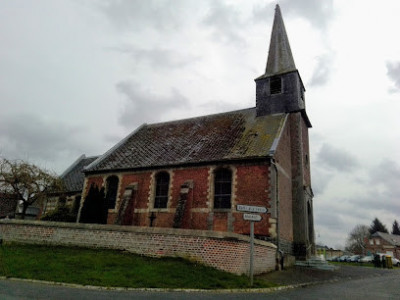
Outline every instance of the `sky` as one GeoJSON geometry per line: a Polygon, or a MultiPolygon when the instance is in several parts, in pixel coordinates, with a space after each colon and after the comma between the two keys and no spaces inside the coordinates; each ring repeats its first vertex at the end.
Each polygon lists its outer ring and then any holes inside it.
{"type": "Polygon", "coordinates": [[[400,41],[398,37],[400,2],[396,0],[373,1],[369,0],[282,0],[278,2],[266,0],[36,0],[1,0],[0,6],[0,156],[10,159],[23,159],[60,174],[82,154],[89,156],[102,154],[143,123],[152,123],[255,107],[255,78],[264,74],[275,5],[280,5],[295,62],[304,83],[307,112],[313,126],[310,130],[310,157],[314,198],[315,232],[317,243],[336,248],[344,248],[348,233],[358,224],[370,225],[375,216],[391,231],[393,220],[400,221],[400,59],[400,41]]]}

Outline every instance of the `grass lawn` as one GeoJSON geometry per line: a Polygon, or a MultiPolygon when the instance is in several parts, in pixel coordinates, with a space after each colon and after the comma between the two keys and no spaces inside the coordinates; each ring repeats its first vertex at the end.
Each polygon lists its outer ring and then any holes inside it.
{"type": "MultiPolygon", "coordinates": [[[[196,263],[177,258],[149,258],[121,251],[49,246],[13,244],[2,244],[0,248],[0,276],[22,278],[100,286],[142,288],[194,288],[205,289],[228,288],[249,288],[249,278],[245,276],[238,276],[196,263]]],[[[253,288],[276,286],[255,278],[253,288]]]]}

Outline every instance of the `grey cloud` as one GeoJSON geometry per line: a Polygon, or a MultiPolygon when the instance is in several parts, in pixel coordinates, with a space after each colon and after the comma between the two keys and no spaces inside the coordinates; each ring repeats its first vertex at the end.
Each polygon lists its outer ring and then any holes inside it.
{"type": "Polygon", "coordinates": [[[122,0],[118,1],[106,0],[99,5],[99,9],[120,29],[125,29],[130,31],[135,30],[141,30],[150,28],[154,28],[159,31],[175,30],[181,26],[180,17],[184,15],[181,10],[188,1],[178,0],[159,1],[155,0],[122,0]],[[181,9],[176,9],[178,7],[181,9]]]}
{"type": "Polygon", "coordinates": [[[378,194],[378,190],[380,194],[374,197],[373,201],[381,201],[385,203],[383,205],[389,204],[392,208],[397,207],[399,215],[400,213],[400,205],[399,201],[400,189],[399,181],[400,175],[400,166],[397,162],[388,159],[384,159],[379,162],[375,167],[370,170],[370,186],[377,188],[372,191],[378,194]],[[377,189],[380,185],[381,190],[377,189]]]}
{"type": "Polygon", "coordinates": [[[399,188],[398,181],[400,177],[400,166],[396,161],[388,159],[383,159],[370,171],[370,175],[372,182],[377,183],[382,183],[393,189],[399,188]]]}
{"type": "MultiPolygon", "coordinates": [[[[65,158],[72,160],[84,153],[93,153],[94,149],[94,145],[83,142],[86,140],[83,135],[88,132],[78,126],[72,127],[59,122],[49,121],[41,117],[28,114],[21,114],[19,115],[12,115],[0,118],[0,155],[10,159],[21,159],[31,161],[40,164],[50,165],[55,161],[61,161],[65,158]]],[[[57,168],[57,166],[52,165],[51,169],[57,168]]],[[[71,163],[67,161],[66,164],[71,163]]]]}
{"type": "Polygon", "coordinates": [[[188,99],[183,96],[180,92],[175,89],[172,89],[172,96],[161,96],[155,95],[147,91],[141,89],[137,83],[124,81],[117,84],[117,90],[127,97],[128,101],[119,119],[120,124],[128,128],[139,125],[143,123],[156,122],[161,122],[164,115],[172,110],[177,110],[186,108],[189,104],[188,99]]]}
{"type": "Polygon", "coordinates": [[[346,199],[335,199],[335,201],[326,202],[314,201],[314,218],[316,234],[321,236],[320,237],[326,244],[332,247],[338,244],[344,244],[348,233],[356,224],[363,224],[367,225],[372,219],[371,209],[352,202],[354,199],[348,198],[346,199]]]}
{"type": "Polygon", "coordinates": [[[206,114],[211,114],[230,111],[239,110],[241,107],[235,104],[219,99],[211,99],[213,100],[203,103],[197,107],[206,114]]]}
{"type": "Polygon", "coordinates": [[[375,186],[365,187],[365,191],[360,191],[359,195],[353,195],[349,197],[336,199],[327,204],[316,204],[317,209],[314,208],[314,214],[316,222],[318,225],[332,230],[334,225],[332,223],[335,219],[343,228],[343,238],[347,238],[347,233],[358,224],[363,224],[369,226],[373,219],[373,218],[378,217],[389,228],[394,218],[400,214],[400,205],[397,198],[387,199],[385,191],[379,191],[375,186]]]}
{"type": "MultiPolygon", "coordinates": [[[[398,182],[400,175],[400,166],[397,162],[386,159],[378,161],[376,165],[368,170],[369,180],[361,186],[360,192],[347,197],[343,196],[329,200],[329,202],[325,201],[323,196],[317,197],[314,203],[314,215],[316,227],[321,229],[327,237],[335,231],[342,231],[342,239],[345,240],[348,232],[358,224],[363,224],[369,226],[374,217],[378,217],[389,229],[394,219],[400,215],[400,205],[399,201],[400,189],[398,182]]],[[[345,189],[342,194],[345,195],[345,189]]]]}
{"type": "Polygon", "coordinates": [[[117,143],[123,139],[126,135],[122,134],[110,133],[112,134],[105,134],[103,137],[103,141],[104,139],[105,143],[113,145],[117,143]]]}
{"type": "Polygon", "coordinates": [[[316,167],[312,167],[312,171],[311,175],[312,175],[313,188],[313,192],[315,196],[315,197],[319,197],[325,190],[328,186],[332,178],[331,174],[320,168],[316,167]]]}
{"type": "MultiPolygon", "coordinates": [[[[253,7],[253,21],[258,22],[264,22],[270,24],[272,21],[274,14],[273,15],[275,5],[277,5],[274,3],[270,3],[265,5],[260,5],[258,4],[253,7]]],[[[282,13],[286,15],[286,11],[282,13]]]]}
{"type": "Polygon", "coordinates": [[[150,64],[151,68],[156,70],[165,69],[171,72],[171,68],[181,68],[196,61],[201,58],[183,54],[169,49],[156,48],[150,49],[138,49],[128,46],[118,48],[113,48],[119,51],[128,54],[131,56],[135,63],[139,63],[144,61],[150,64]]]}
{"type": "Polygon", "coordinates": [[[325,226],[329,228],[334,228],[343,224],[337,220],[339,219],[337,212],[333,212],[330,208],[329,210],[325,209],[319,210],[318,208],[314,208],[314,216],[315,222],[316,224],[325,226]]]}
{"type": "Polygon", "coordinates": [[[400,62],[387,62],[386,66],[387,68],[387,74],[390,79],[394,82],[395,88],[396,89],[392,91],[399,92],[400,92],[400,62]]]}
{"type": "Polygon", "coordinates": [[[339,245],[343,245],[347,237],[347,234],[360,220],[353,217],[351,208],[347,211],[337,205],[332,205],[328,203],[322,204],[315,202],[314,207],[314,214],[315,230],[316,236],[318,240],[323,240],[325,244],[331,247],[339,247],[339,245]]]}
{"type": "Polygon", "coordinates": [[[318,154],[317,163],[322,165],[332,170],[343,172],[349,172],[355,170],[359,165],[357,159],[352,155],[346,151],[335,147],[325,143],[321,148],[318,154]]]}
{"type": "MultiPolygon", "coordinates": [[[[333,16],[333,0],[304,0],[300,1],[296,0],[281,0],[279,3],[284,17],[292,15],[302,17],[309,21],[314,27],[322,29],[326,28],[327,24],[333,16]]],[[[275,3],[270,3],[264,6],[254,6],[253,13],[255,20],[268,22],[275,3]]]]}
{"type": "Polygon", "coordinates": [[[238,44],[242,46],[246,45],[245,39],[239,34],[244,28],[246,23],[240,17],[240,13],[234,7],[223,2],[218,0],[210,1],[210,5],[208,14],[204,18],[203,23],[213,29],[212,35],[215,40],[224,43],[231,43],[238,44]]]}
{"type": "Polygon", "coordinates": [[[320,86],[325,85],[328,81],[330,76],[330,72],[332,68],[332,56],[331,54],[329,55],[324,55],[317,58],[317,64],[313,72],[312,78],[310,80],[309,85],[312,86],[320,86]]]}
{"type": "Polygon", "coordinates": [[[351,200],[355,208],[357,208],[358,213],[365,216],[365,213],[378,212],[385,212],[385,214],[396,213],[398,216],[400,212],[400,204],[398,201],[398,194],[394,196],[391,191],[385,188],[381,190],[377,186],[373,186],[376,188],[368,188],[368,193],[365,195],[361,195],[358,197],[354,197],[351,200]]]}

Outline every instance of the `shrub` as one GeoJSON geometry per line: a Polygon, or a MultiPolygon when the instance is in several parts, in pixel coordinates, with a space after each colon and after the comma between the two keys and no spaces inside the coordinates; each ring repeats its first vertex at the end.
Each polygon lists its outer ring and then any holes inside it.
{"type": "Polygon", "coordinates": [[[70,212],[70,209],[64,205],[60,205],[62,206],[57,207],[57,209],[51,212],[44,215],[41,219],[41,220],[45,221],[64,222],[76,222],[76,214],[70,212]]]}

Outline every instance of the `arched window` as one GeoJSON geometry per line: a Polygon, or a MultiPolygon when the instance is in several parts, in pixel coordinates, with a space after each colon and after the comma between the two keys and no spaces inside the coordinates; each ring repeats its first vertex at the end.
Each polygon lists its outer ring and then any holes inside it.
{"type": "Polygon", "coordinates": [[[106,185],[106,192],[107,190],[106,199],[106,205],[107,209],[113,209],[115,208],[117,195],[118,189],[119,180],[117,176],[111,176],[107,178],[106,185]]]}
{"type": "Polygon", "coordinates": [[[169,187],[169,180],[170,178],[168,173],[166,172],[161,172],[156,175],[155,180],[156,178],[156,187],[154,203],[154,208],[167,208],[169,187]]]}
{"type": "Polygon", "coordinates": [[[231,208],[231,200],[232,180],[232,174],[231,170],[227,169],[219,169],[215,171],[214,182],[214,208],[231,208]]]}

